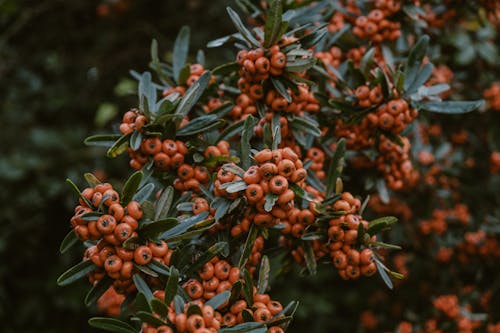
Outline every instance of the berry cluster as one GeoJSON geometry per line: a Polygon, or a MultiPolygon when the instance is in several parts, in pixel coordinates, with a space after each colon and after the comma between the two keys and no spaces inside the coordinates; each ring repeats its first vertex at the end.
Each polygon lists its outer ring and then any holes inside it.
{"type": "Polygon", "coordinates": [[[307,85],[298,85],[296,93],[288,89],[288,92],[291,97],[291,102],[289,102],[282,96],[274,90],[269,90],[265,97],[265,102],[269,109],[276,112],[281,112],[292,113],[300,116],[304,112],[318,112],[320,107],[319,105],[319,101],[315,98],[313,93],[307,85]]]}
{"type": "Polygon", "coordinates": [[[384,41],[392,41],[398,39],[401,34],[399,22],[392,22],[385,17],[399,10],[399,3],[391,2],[397,6],[390,9],[387,6],[385,10],[377,9],[371,10],[367,16],[358,16],[355,21],[355,25],[352,30],[353,34],[359,38],[363,39],[367,39],[375,43],[380,43],[384,41]]]}
{"type": "Polygon", "coordinates": [[[135,231],[138,227],[138,222],[143,216],[140,204],[134,201],[129,202],[124,208],[120,203],[120,196],[109,183],[101,183],[92,188],[88,187],[82,191],[82,195],[79,201],[79,205],[75,207],[75,213],[70,221],[75,233],[81,241],[105,239],[103,240],[115,246],[121,245],[124,241],[133,236],[135,231]]]}
{"type": "Polygon", "coordinates": [[[238,81],[238,86],[241,92],[245,93],[250,96],[253,100],[261,100],[264,96],[262,85],[262,81],[268,79],[270,75],[273,76],[278,76],[282,75],[287,62],[286,55],[282,52],[280,52],[280,45],[273,45],[267,50],[260,48],[252,50],[241,50],[237,55],[237,61],[241,68],[239,72],[240,78],[238,81]]]}
{"type": "Polygon", "coordinates": [[[178,167],[177,172],[178,178],[175,179],[173,185],[175,189],[181,192],[188,191],[197,192],[201,191],[199,189],[200,184],[205,185],[209,182],[210,178],[209,173],[206,167],[202,166],[194,166],[194,167],[189,164],[184,163],[178,167]]]}
{"type": "Polygon", "coordinates": [[[360,224],[363,224],[364,228],[368,230],[368,222],[355,212],[360,208],[359,199],[354,198],[350,193],[344,192],[341,199],[335,202],[333,206],[333,210],[346,212],[346,214],[329,220],[328,236],[330,241],[328,246],[333,263],[338,270],[340,276],[346,280],[359,278],[362,275],[367,276],[371,276],[376,273],[377,268],[374,262],[374,252],[369,248],[360,249],[358,238],[358,229],[360,224]]]}
{"type": "Polygon", "coordinates": [[[158,170],[163,171],[171,169],[176,169],[184,163],[185,157],[188,151],[185,145],[182,141],[176,140],[166,139],[162,141],[159,137],[149,137],[144,139],[139,149],[135,151],[131,148],[129,148],[130,162],[130,166],[135,169],[138,170],[142,169],[147,162],[151,159],[153,159],[155,168],[158,170]]]}

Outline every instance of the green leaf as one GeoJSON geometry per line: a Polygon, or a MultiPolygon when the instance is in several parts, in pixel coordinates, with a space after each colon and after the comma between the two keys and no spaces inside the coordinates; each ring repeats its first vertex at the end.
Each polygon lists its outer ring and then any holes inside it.
{"type": "Polygon", "coordinates": [[[182,220],[179,220],[180,223],[174,227],[160,235],[159,238],[164,240],[173,237],[177,236],[185,232],[191,227],[208,217],[209,213],[207,212],[203,212],[201,213],[193,216],[182,220]]]}
{"type": "Polygon", "coordinates": [[[92,272],[96,267],[91,260],[83,261],[72,267],[65,272],[57,279],[57,285],[62,286],[68,285],[76,281],[81,278],[85,277],[88,273],[92,272]]]}
{"type": "Polygon", "coordinates": [[[336,182],[342,171],[345,151],[345,138],[341,138],[337,143],[335,152],[331,159],[328,171],[328,175],[326,180],[326,184],[327,188],[325,197],[331,197],[335,192],[336,182]]]}
{"type": "Polygon", "coordinates": [[[300,238],[305,241],[310,241],[314,240],[323,239],[326,237],[324,233],[320,232],[310,232],[306,233],[300,238]]]}
{"type": "Polygon", "coordinates": [[[308,58],[299,58],[294,60],[288,61],[287,62],[285,67],[288,72],[302,72],[311,68],[316,64],[316,58],[312,57],[308,58]]]}
{"type": "Polygon", "coordinates": [[[278,79],[273,77],[271,77],[271,81],[273,84],[273,85],[280,95],[285,98],[288,103],[291,103],[292,101],[291,95],[290,94],[287,90],[286,86],[278,79]]]}
{"type": "Polygon", "coordinates": [[[221,292],[205,303],[205,305],[209,305],[210,306],[214,309],[218,309],[221,305],[225,304],[229,299],[231,295],[231,291],[227,290],[221,292]]]}
{"type": "Polygon", "coordinates": [[[377,269],[378,272],[382,279],[389,289],[393,290],[393,285],[392,281],[385,270],[385,266],[381,263],[379,259],[375,257],[375,262],[377,269]]]}
{"type": "Polygon", "coordinates": [[[379,218],[374,220],[369,223],[368,231],[367,232],[371,235],[375,235],[381,231],[385,230],[386,229],[391,225],[397,222],[398,220],[399,219],[393,216],[387,216],[385,217],[379,218]]]}
{"type": "Polygon", "coordinates": [[[135,298],[134,307],[134,308],[136,311],[140,311],[151,312],[152,310],[150,304],[146,298],[146,297],[142,292],[138,292],[135,298]]]}
{"type": "Polygon", "coordinates": [[[316,258],[314,252],[314,251],[310,242],[304,242],[304,247],[303,245],[304,251],[304,257],[306,264],[306,266],[311,275],[315,275],[317,271],[317,267],[316,258]]]}
{"type": "Polygon", "coordinates": [[[152,291],[142,277],[138,274],[134,274],[133,276],[133,280],[136,287],[139,292],[143,293],[149,303],[153,297],[152,291]]]}
{"type": "Polygon", "coordinates": [[[179,281],[179,272],[174,266],[170,267],[170,276],[167,281],[165,288],[165,304],[170,305],[170,304],[174,299],[177,294],[177,289],[179,281]]]}
{"type": "Polygon", "coordinates": [[[95,221],[99,219],[103,214],[104,213],[96,212],[90,212],[81,216],[81,219],[84,221],[95,221]]]}
{"type": "Polygon", "coordinates": [[[130,325],[124,322],[117,319],[104,317],[94,317],[88,320],[89,325],[93,327],[111,332],[120,333],[136,333],[137,331],[130,325]]]}
{"type": "Polygon", "coordinates": [[[180,72],[182,68],[186,62],[189,46],[190,30],[188,26],[183,26],[179,32],[175,41],[173,49],[173,54],[172,65],[174,77],[178,83],[180,72]]]}
{"type": "Polygon", "coordinates": [[[122,136],[117,134],[118,135],[95,135],[87,137],[84,141],[84,143],[88,146],[96,146],[111,147],[114,143],[117,140],[122,136]]]}
{"type": "Polygon", "coordinates": [[[66,182],[78,197],[82,199],[88,205],[86,206],[92,207],[92,204],[84,197],[82,195],[79,189],[75,183],[68,178],[67,177],[66,182]]]}
{"type": "Polygon", "coordinates": [[[148,268],[157,273],[164,276],[170,276],[170,268],[162,263],[156,260],[151,260],[149,264],[147,266],[148,268]]]}
{"type": "Polygon", "coordinates": [[[222,167],[224,170],[232,173],[240,177],[243,177],[245,170],[232,163],[227,163],[229,164],[224,164],[222,167]]]}
{"type": "Polygon", "coordinates": [[[319,124],[312,118],[303,116],[304,117],[294,117],[292,121],[288,122],[293,129],[297,129],[305,132],[315,137],[321,136],[321,132],[319,128],[319,124]]]}
{"type": "Polygon", "coordinates": [[[189,239],[201,234],[212,227],[217,224],[216,220],[214,218],[210,218],[198,223],[198,226],[194,229],[174,236],[166,237],[163,239],[167,242],[174,242],[186,239],[189,239]]]}
{"type": "Polygon", "coordinates": [[[230,327],[224,327],[219,330],[218,329],[218,333],[264,333],[268,332],[268,331],[264,323],[254,322],[245,322],[247,323],[243,323],[230,327]]]}
{"type": "Polygon", "coordinates": [[[240,120],[242,121],[235,122],[224,129],[221,133],[217,140],[217,142],[224,140],[228,140],[237,135],[241,133],[244,126],[245,120],[240,120]]]}
{"type": "Polygon", "coordinates": [[[152,314],[148,312],[144,311],[139,311],[134,315],[137,317],[143,322],[149,323],[155,326],[160,326],[168,324],[164,321],[156,317],[152,314]]]}
{"type": "Polygon", "coordinates": [[[244,39],[248,42],[250,46],[257,48],[261,47],[260,43],[246,27],[242,22],[238,14],[233,10],[229,7],[226,7],[228,13],[233,23],[244,39]]]}
{"type": "Polygon", "coordinates": [[[247,188],[247,184],[242,180],[240,181],[234,181],[222,184],[220,188],[223,189],[227,189],[225,190],[229,193],[236,193],[244,190],[247,188]]]}
{"type": "Polygon", "coordinates": [[[269,283],[270,267],[268,256],[264,255],[261,260],[260,265],[258,283],[257,285],[258,293],[263,294],[265,293],[268,288],[269,283]]]}
{"type": "Polygon", "coordinates": [[[86,173],[85,172],[84,177],[90,187],[92,187],[92,188],[99,184],[101,184],[101,181],[95,177],[95,175],[91,173],[86,173]]]}
{"type": "Polygon", "coordinates": [[[251,148],[250,141],[253,136],[254,132],[254,127],[256,122],[255,118],[250,114],[244,121],[244,127],[241,136],[240,149],[241,147],[241,167],[246,171],[251,165],[251,159],[250,150],[251,148]]]}
{"type": "Polygon", "coordinates": [[[125,206],[132,200],[132,198],[137,191],[137,190],[142,179],[144,175],[141,171],[136,171],[129,177],[124,186],[122,191],[121,198],[121,203],[124,207],[125,206]]]}
{"type": "Polygon", "coordinates": [[[198,101],[207,87],[211,77],[211,72],[207,71],[202,74],[198,80],[187,90],[184,96],[180,102],[177,107],[176,113],[181,119],[188,115],[189,112],[192,108],[198,101]]]}
{"type": "Polygon", "coordinates": [[[232,73],[238,71],[241,67],[238,63],[238,62],[234,61],[236,62],[225,63],[214,68],[212,72],[215,75],[220,75],[224,76],[232,73]]]}
{"type": "Polygon", "coordinates": [[[112,146],[108,149],[107,153],[107,157],[114,158],[123,153],[126,152],[129,145],[129,140],[132,134],[130,133],[120,137],[117,141],[114,142],[112,146]]]}
{"type": "Polygon", "coordinates": [[[159,276],[157,272],[156,271],[152,269],[147,266],[142,265],[134,264],[134,267],[138,269],[141,272],[145,274],[153,277],[157,277],[159,276]]]}
{"type": "Polygon", "coordinates": [[[167,318],[168,314],[168,308],[166,304],[160,300],[156,298],[153,298],[150,303],[151,303],[151,307],[154,313],[158,314],[159,316],[163,318],[167,318]]]}
{"type": "Polygon", "coordinates": [[[88,307],[89,307],[97,301],[109,288],[113,284],[114,280],[112,280],[109,276],[105,276],[94,285],[85,296],[84,304],[88,307]]]}
{"type": "Polygon", "coordinates": [[[221,126],[225,123],[224,120],[219,120],[217,115],[206,115],[194,119],[189,121],[187,125],[184,126],[177,130],[176,135],[181,137],[184,136],[188,136],[196,134],[203,132],[207,132],[213,129],[221,126]]]}
{"type": "Polygon", "coordinates": [[[245,243],[239,260],[238,267],[241,269],[245,266],[249,256],[250,256],[252,248],[257,237],[259,232],[259,230],[253,223],[251,226],[245,243]]]}
{"type": "Polygon", "coordinates": [[[275,204],[279,197],[278,195],[274,194],[269,192],[269,193],[266,194],[265,199],[264,209],[266,212],[270,212],[275,204]]]}
{"type": "Polygon", "coordinates": [[[265,38],[264,39],[264,47],[267,48],[274,44],[278,42],[280,38],[280,34],[282,26],[282,20],[283,8],[281,0],[273,0],[269,6],[270,7],[267,13],[266,18],[264,33],[265,38]]]}
{"type": "Polygon", "coordinates": [[[403,87],[406,92],[410,86],[411,87],[416,79],[424,58],[427,53],[429,42],[429,36],[423,35],[418,41],[410,51],[404,73],[405,74],[405,78],[403,87]]]}
{"type": "Polygon", "coordinates": [[[179,221],[175,218],[169,217],[162,219],[158,220],[145,225],[140,229],[140,233],[141,237],[152,239],[156,238],[158,235],[171,229],[179,224],[179,221]]]}
{"type": "Polygon", "coordinates": [[[135,132],[132,132],[129,143],[130,148],[135,151],[139,150],[141,146],[143,140],[143,136],[142,132],[137,131],[133,131],[135,132]]]}
{"type": "Polygon", "coordinates": [[[266,324],[269,326],[279,326],[281,325],[290,323],[293,319],[293,317],[291,316],[280,316],[273,319],[266,324]]]}
{"type": "Polygon", "coordinates": [[[136,201],[141,204],[142,203],[149,198],[154,191],[154,189],[155,187],[153,183],[149,183],[141,188],[140,190],[136,192],[132,198],[133,201],[136,201]]]}
{"type": "Polygon", "coordinates": [[[471,112],[478,109],[484,105],[484,100],[477,100],[475,101],[456,101],[434,102],[421,102],[415,103],[417,108],[437,113],[452,114],[459,114],[471,112]]]}
{"type": "Polygon", "coordinates": [[[243,288],[243,294],[248,305],[249,304],[253,304],[253,280],[250,274],[246,268],[241,268],[241,273],[243,276],[244,283],[243,288]]]}
{"type": "Polygon", "coordinates": [[[201,269],[205,264],[211,260],[216,256],[224,252],[228,252],[229,246],[227,242],[218,242],[210,247],[202,254],[197,258],[195,262],[191,264],[188,268],[187,273],[194,273],[201,269]]]}
{"type": "Polygon", "coordinates": [[[162,219],[167,217],[170,209],[172,205],[173,201],[174,190],[172,186],[168,186],[163,190],[161,195],[159,199],[156,201],[155,206],[155,214],[154,219],[157,220],[162,219]]]}
{"type": "Polygon", "coordinates": [[[64,254],[66,252],[73,246],[78,242],[78,238],[77,238],[75,233],[74,230],[70,230],[61,243],[60,246],[59,250],[61,254],[64,254]]]}
{"type": "Polygon", "coordinates": [[[230,298],[229,298],[228,302],[228,306],[230,306],[236,302],[240,297],[243,285],[240,279],[232,285],[230,298]]]}
{"type": "Polygon", "coordinates": [[[405,92],[405,95],[409,95],[414,93],[418,91],[418,89],[424,85],[431,76],[433,71],[434,67],[432,63],[427,63],[419,70],[413,82],[408,88],[405,92]]]}
{"type": "Polygon", "coordinates": [[[177,294],[174,298],[174,303],[175,311],[177,314],[185,312],[184,311],[184,307],[185,303],[182,297],[178,295],[177,294]]]}

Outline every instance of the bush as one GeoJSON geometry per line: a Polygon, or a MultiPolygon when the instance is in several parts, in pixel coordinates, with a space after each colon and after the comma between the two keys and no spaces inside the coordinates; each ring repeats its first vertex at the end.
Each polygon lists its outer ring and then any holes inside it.
{"type": "MultiPolygon", "coordinates": [[[[239,50],[235,61],[207,70],[202,52],[188,56],[189,28],[182,28],[166,61],[158,53],[158,42],[152,42],[150,72],[131,72],[137,81],[138,103],[124,114],[115,134],[94,135],[85,140],[88,145],[107,146],[109,158],[128,153],[131,168],[138,169],[124,182],[102,183],[102,174],[84,174],[88,185],[82,192],[68,180],[79,199],[61,253],[83,240],[85,247],[84,260],[59,277],[58,284],[65,285],[87,276],[93,286],[84,301],[110,316],[121,316],[121,320],[102,317],[90,319],[90,325],[112,331],[193,331],[203,325],[218,331],[279,331],[296,329],[418,332],[451,331],[498,331],[498,318],[493,310],[498,302],[498,287],[489,283],[496,274],[495,261],[498,257],[498,126],[495,40],[498,23],[496,3],[467,4],[459,9],[430,3],[370,2],[364,3],[253,3],[241,1],[242,16],[228,7],[229,15],[239,33],[210,42],[209,47],[233,43],[239,50]],[[387,293],[377,280],[364,278],[377,274],[393,293],[387,293]],[[317,293],[293,295],[306,286],[317,293]],[[445,23],[453,17],[462,23],[453,27],[445,23]],[[330,297],[316,298],[326,286],[330,297]],[[331,311],[344,320],[331,320],[331,311]],[[305,303],[296,313],[298,300],[305,303]]],[[[104,104],[98,114],[105,119],[114,107],[104,104]]],[[[111,6],[99,6],[99,13],[106,15],[111,6]]],[[[136,84],[123,80],[119,90],[136,84]]]]}

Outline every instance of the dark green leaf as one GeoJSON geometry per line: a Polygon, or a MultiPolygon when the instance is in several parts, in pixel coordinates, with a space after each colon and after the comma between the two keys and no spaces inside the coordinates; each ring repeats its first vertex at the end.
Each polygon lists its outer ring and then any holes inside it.
{"type": "Polygon", "coordinates": [[[190,30],[188,26],[183,26],[179,32],[175,41],[173,49],[173,56],[172,63],[174,78],[178,83],[180,72],[182,68],[186,62],[189,46],[190,30]]]}
{"type": "Polygon", "coordinates": [[[328,171],[326,182],[327,189],[326,190],[326,197],[331,197],[335,193],[336,183],[337,178],[339,177],[342,171],[345,151],[345,139],[341,138],[337,143],[335,152],[331,159],[328,171]]]}
{"type": "Polygon", "coordinates": [[[148,268],[157,273],[164,276],[170,276],[170,268],[159,261],[157,260],[151,260],[149,264],[148,263],[148,268]]]}
{"type": "Polygon", "coordinates": [[[381,231],[385,230],[386,229],[391,225],[397,222],[398,220],[399,219],[393,216],[387,216],[385,217],[379,218],[374,220],[369,223],[369,227],[367,232],[371,235],[375,235],[381,231]]]}
{"type": "Polygon", "coordinates": [[[165,288],[165,304],[170,305],[170,304],[174,299],[177,294],[177,289],[179,281],[179,272],[176,268],[172,266],[170,269],[170,276],[167,281],[165,288]]]}
{"type": "Polygon", "coordinates": [[[157,277],[159,276],[157,272],[156,271],[152,269],[147,266],[142,265],[134,264],[134,267],[138,269],[141,272],[145,274],[153,277],[157,277]]]}
{"type": "Polygon", "coordinates": [[[290,61],[287,61],[285,68],[288,72],[302,72],[312,67],[316,64],[316,58],[310,57],[312,58],[301,58],[290,61]]]}
{"type": "Polygon", "coordinates": [[[300,238],[305,241],[310,241],[319,239],[323,239],[326,237],[324,233],[320,232],[310,232],[305,234],[300,238]]]}
{"type": "Polygon", "coordinates": [[[188,124],[184,126],[177,130],[176,135],[179,136],[188,136],[196,134],[203,132],[206,132],[212,129],[222,126],[224,123],[224,121],[218,119],[217,115],[206,115],[194,119],[188,122],[188,124]]]}
{"type": "Polygon", "coordinates": [[[310,242],[304,242],[304,247],[303,245],[304,251],[304,257],[306,264],[306,266],[311,275],[315,275],[317,271],[317,267],[316,258],[314,252],[314,251],[310,242]]]}
{"type": "Polygon", "coordinates": [[[241,68],[238,62],[229,62],[231,63],[226,63],[218,66],[214,69],[213,69],[212,73],[215,75],[222,75],[224,76],[232,73],[237,71],[241,68]]]}
{"type": "Polygon", "coordinates": [[[84,141],[85,144],[89,146],[96,146],[111,147],[114,143],[117,140],[122,136],[117,134],[118,135],[95,135],[87,137],[84,141]]]}
{"type": "Polygon", "coordinates": [[[177,314],[182,313],[184,313],[184,307],[185,303],[182,297],[178,295],[177,294],[174,298],[174,305],[175,311],[177,314]]]}
{"type": "Polygon", "coordinates": [[[411,87],[416,79],[424,58],[427,53],[428,46],[429,42],[429,36],[423,35],[418,41],[410,51],[404,73],[405,75],[404,85],[403,86],[406,92],[410,86],[411,87]]]}
{"type": "Polygon", "coordinates": [[[254,322],[245,322],[247,323],[243,323],[230,327],[224,327],[219,330],[218,329],[218,333],[264,333],[268,332],[266,327],[264,323],[254,322]]]}
{"type": "Polygon", "coordinates": [[[160,326],[168,324],[164,321],[156,317],[151,313],[144,311],[139,311],[134,315],[139,318],[140,318],[142,322],[150,323],[151,324],[155,326],[160,326]]]}
{"type": "Polygon", "coordinates": [[[257,237],[259,232],[258,228],[253,224],[252,224],[249,231],[245,244],[244,244],[240,259],[239,260],[238,267],[241,269],[245,266],[249,256],[250,256],[252,248],[257,237]]]}
{"type": "Polygon", "coordinates": [[[250,274],[246,268],[241,268],[241,273],[243,276],[244,283],[243,288],[243,294],[248,305],[249,304],[253,304],[253,280],[250,274]]]}
{"type": "Polygon", "coordinates": [[[155,186],[151,183],[149,183],[141,188],[141,189],[134,194],[132,198],[133,201],[137,201],[138,203],[142,203],[149,198],[154,191],[155,186]]]}
{"type": "Polygon", "coordinates": [[[158,235],[171,229],[179,224],[179,222],[176,218],[170,217],[171,218],[166,218],[159,220],[153,222],[145,225],[140,230],[140,235],[146,238],[153,239],[157,237],[158,235]]]}
{"type": "Polygon", "coordinates": [[[168,308],[165,303],[160,300],[156,298],[153,298],[150,303],[151,303],[151,307],[154,313],[158,314],[159,316],[163,318],[167,318],[168,314],[168,308]]]}
{"type": "Polygon", "coordinates": [[[269,283],[270,266],[268,257],[264,254],[260,263],[259,275],[257,287],[258,291],[258,293],[263,294],[265,294],[267,290],[269,283]]]}
{"type": "Polygon", "coordinates": [[[268,48],[272,45],[277,43],[281,37],[280,35],[282,24],[282,20],[283,8],[281,0],[273,0],[270,5],[266,17],[265,28],[264,32],[265,34],[264,43],[264,47],[268,48]]]}
{"type": "Polygon", "coordinates": [[[254,132],[254,127],[256,122],[254,116],[250,115],[244,120],[244,127],[241,136],[241,141],[240,145],[241,151],[241,167],[245,170],[249,168],[251,164],[250,151],[251,147],[250,145],[250,141],[253,136],[254,132]]]}
{"type": "Polygon", "coordinates": [[[269,192],[269,193],[266,194],[265,199],[264,210],[268,212],[270,212],[275,204],[279,197],[278,195],[274,194],[269,192]]]}
{"type": "Polygon", "coordinates": [[[306,133],[311,135],[317,137],[321,135],[321,131],[320,130],[319,125],[315,120],[311,118],[301,117],[294,117],[293,120],[289,123],[292,128],[306,132],[306,133]]]}
{"type": "Polygon", "coordinates": [[[61,243],[59,249],[61,254],[63,254],[66,252],[73,246],[78,242],[78,238],[77,238],[75,233],[74,230],[70,230],[61,243]]]}
{"type": "Polygon", "coordinates": [[[135,132],[132,132],[129,143],[130,148],[135,151],[139,150],[141,146],[143,140],[143,136],[142,132],[137,131],[133,131],[135,132]]]}
{"type": "Polygon", "coordinates": [[[271,81],[273,84],[273,85],[280,95],[284,97],[289,104],[290,102],[291,104],[292,100],[290,93],[287,90],[286,86],[278,79],[273,77],[271,77],[271,81]]]}
{"type": "Polygon", "coordinates": [[[231,289],[231,293],[230,297],[228,301],[228,306],[230,306],[236,302],[240,297],[243,285],[240,279],[233,284],[233,285],[231,289]]]}
{"type": "Polygon", "coordinates": [[[260,44],[258,40],[254,37],[250,30],[248,30],[242,22],[238,14],[233,10],[229,7],[226,7],[227,11],[233,23],[242,36],[252,47],[259,48],[260,44]]]}
{"type": "Polygon", "coordinates": [[[202,254],[197,258],[195,262],[191,264],[188,268],[187,273],[194,273],[201,269],[205,264],[211,260],[216,256],[228,250],[229,246],[227,242],[218,242],[210,247],[202,254]]]}
{"type": "Polygon", "coordinates": [[[87,206],[92,207],[92,204],[84,197],[82,195],[79,189],[75,183],[68,178],[67,177],[66,182],[78,197],[82,199],[87,205],[87,206]]]}
{"type": "Polygon", "coordinates": [[[108,149],[107,153],[107,157],[114,158],[123,153],[126,152],[128,147],[129,147],[129,140],[132,134],[129,133],[120,137],[117,141],[114,142],[112,146],[108,149]]]}
{"type": "Polygon", "coordinates": [[[229,299],[231,295],[231,291],[227,290],[224,291],[218,294],[204,304],[207,305],[212,306],[213,309],[217,309],[226,303],[229,299]]]}
{"type": "Polygon", "coordinates": [[[390,200],[390,196],[384,180],[382,179],[378,179],[376,184],[377,190],[381,200],[384,204],[388,204],[390,200]]]}
{"type": "Polygon", "coordinates": [[[78,264],[72,267],[62,274],[57,280],[57,284],[60,286],[64,286],[72,283],[76,281],[81,278],[85,277],[86,275],[94,270],[96,266],[90,260],[86,260],[81,262],[78,264]]]}
{"type": "Polygon", "coordinates": [[[149,302],[146,297],[142,292],[138,292],[135,298],[134,307],[135,310],[138,311],[151,312],[152,310],[149,302]]]}
{"type": "Polygon", "coordinates": [[[90,326],[111,332],[118,333],[136,333],[137,331],[130,325],[124,322],[117,319],[112,318],[100,317],[92,317],[88,322],[90,326]]]}
{"type": "Polygon", "coordinates": [[[124,207],[125,206],[132,200],[132,198],[137,191],[137,190],[142,179],[144,175],[141,171],[136,171],[129,177],[124,186],[122,192],[121,199],[121,203],[124,207]]]}
{"type": "Polygon", "coordinates": [[[162,219],[167,217],[173,201],[174,190],[172,186],[168,186],[163,190],[161,195],[160,197],[155,204],[155,217],[154,215],[155,220],[157,220],[162,219]]]}
{"type": "Polygon", "coordinates": [[[136,287],[139,292],[143,293],[149,303],[153,297],[152,291],[142,277],[138,274],[134,274],[133,276],[133,280],[136,287]]]}
{"type": "Polygon", "coordinates": [[[181,119],[188,115],[189,112],[192,108],[198,101],[207,87],[211,77],[211,71],[205,71],[200,77],[186,92],[179,104],[178,104],[176,112],[175,112],[181,119]]]}
{"type": "Polygon", "coordinates": [[[386,272],[384,267],[382,263],[378,260],[380,259],[375,258],[375,263],[379,274],[388,288],[392,290],[393,289],[393,285],[392,281],[386,272]]]}
{"type": "Polygon", "coordinates": [[[113,283],[114,282],[110,277],[106,276],[105,276],[94,285],[89,291],[86,295],[84,302],[84,304],[88,307],[89,307],[95,303],[109,288],[113,283]]]}
{"type": "Polygon", "coordinates": [[[454,114],[459,114],[471,112],[478,109],[484,105],[484,100],[478,100],[476,101],[456,101],[434,102],[422,102],[416,103],[417,108],[437,113],[454,114]]]}

